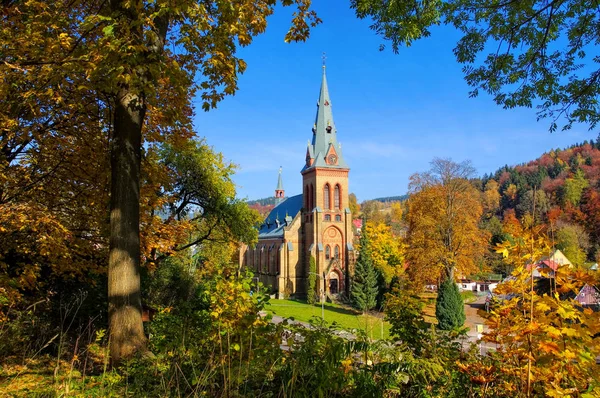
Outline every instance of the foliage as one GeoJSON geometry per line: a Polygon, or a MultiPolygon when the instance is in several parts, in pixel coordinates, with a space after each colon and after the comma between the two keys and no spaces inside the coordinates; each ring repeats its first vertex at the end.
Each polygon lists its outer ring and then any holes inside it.
{"type": "MultiPolygon", "coordinates": [[[[285,41],[306,40],[310,27],[320,22],[307,0],[251,0],[204,7],[195,1],[181,2],[112,1],[108,2],[49,2],[35,0],[26,2],[6,2],[0,38],[2,44],[0,97],[5,105],[0,112],[2,124],[0,167],[0,182],[9,192],[0,194],[2,210],[25,209],[38,202],[37,215],[52,233],[47,236],[69,250],[54,251],[61,260],[86,274],[88,262],[97,266],[108,261],[109,299],[113,353],[116,360],[143,348],[145,339],[142,328],[139,280],[141,252],[140,229],[145,223],[156,224],[154,214],[148,219],[145,207],[153,207],[161,187],[169,185],[156,174],[154,145],[168,144],[178,148],[193,138],[192,120],[192,99],[197,92],[205,110],[215,107],[219,101],[237,91],[237,78],[246,68],[245,62],[237,56],[237,47],[249,45],[254,37],[265,30],[268,17],[279,3],[297,8],[285,41]],[[35,192],[40,187],[49,194],[45,197],[35,192]],[[31,201],[34,191],[39,202],[31,201]]],[[[170,231],[175,221],[158,233],[141,235],[143,239],[184,235],[170,231]]],[[[25,270],[32,277],[37,273],[35,265],[25,270]]],[[[50,258],[48,264],[58,263],[50,258]]]]}
{"type": "Polygon", "coordinates": [[[375,268],[382,276],[385,285],[384,288],[388,287],[393,279],[398,277],[403,274],[404,252],[405,248],[401,240],[393,235],[390,227],[382,223],[376,223],[368,221],[363,226],[361,233],[361,240],[358,248],[361,252],[366,251],[370,257],[375,268]]]}
{"type": "Polygon", "coordinates": [[[387,0],[354,0],[350,3],[360,18],[373,18],[371,27],[377,34],[390,41],[395,52],[403,45],[409,46],[413,41],[430,35],[430,27],[442,23],[453,26],[463,34],[453,51],[458,62],[464,65],[465,80],[473,89],[469,95],[477,96],[480,89],[493,96],[495,102],[505,108],[538,106],[538,118],[552,118],[550,130],[555,130],[563,122],[563,129],[571,128],[573,123],[588,123],[593,130],[600,118],[596,97],[600,91],[600,75],[593,49],[598,43],[596,28],[599,19],[594,5],[581,0],[563,1],[498,2],[494,0],[477,1],[469,0],[438,0],[395,2],[387,0]]]}
{"type": "Polygon", "coordinates": [[[424,344],[428,337],[427,330],[428,326],[423,317],[422,312],[424,305],[419,296],[411,289],[403,289],[397,288],[386,295],[386,316],[391,325],[391,333],[404,344],[414,350],[415,354],[420,355],[424,344]]]}
{"type": "Polygon", "coordinates": [[[349,203],[349,207],[353,218],[358,218],[360,211],[360,206],[358,203],[356,195],[354,193],[350,193],[348,197],[349,203]]]}
{"type": "Polygon", "coordinates": [[[562,199],[564,205],[570,204],[572,206],[578,206],[581,200],[582,195],[584,190],[590,183],[586,180],[582,170],[578,169],[572,178],[565,179],[561,195],[562,199]]]}
{"type": "Polygon", "coordinates": [[[356,263],[352,281],[351,294],[351,299],[355,307],[364,312],[368,311],[375,307],[377,303],[378,290],[377,281],[377,273],[374,267],[370,242],[369,234],[362,234],[360,240],[359,255],[356,263]]]}
{"type": "Polygon", "coordinates": [[[438,295],[436,302],[436,317],[438,321],[438,327],[443,330],[453,330],[462,327],[466,319],[463,299],[454,280],[447,279],[439,286],[438,295]]]}
{"type": "Polygon", "coordinates": [[[586,253],[589,248],[589,238],[583,227],[576,224],[562,224],[556,233],[556,248],[560,249],[563,253],[574,265],[581,266],[586,262],[587,253],[586,253]]]}
{"type": "Polygon", "coordinates": [[[314,256],[311,256],[309,262],[308,288],[307,291],[307,300],[308,304],[313,304],[317,302],[317,281],[316,266],[316,262],[314,256]]]}
{"type": "Polygon", "coordinates": [[[484,214],[490,217],[494,215],[498,209],[500,205],[500,194],[498,191],[498,184],[495,180],[491,179],[486,183],[484,190],[482,194],[482,205],[484,214]]]}
{"type": "Polygon", "coordinates": [[[364,312],[368,311],[375,307],[377,303],[377,297],[379,292],[377,284],[377,274],[370,259],[359,257],[355,267],[355,273],[353,279],[351,293],[351,298],[354,306],[364,312]]]}
{"type": "MultiPolygon", "coordinates": [[[[510,280],[499,285],[494,292],[504,299],[492,310],[491,315],[486,322],[490,329],[484,336],[484,340],[498,344],[498,349],[492,356],[492,366],[501,366],[501,371],[497,370],[488,375],[486,380],[492,395],[507,396],[513,392],[520,392],[524,395],[564,396],[569,395],[596,396],[600,391],[600,386],[596,377],[598,370],[596,358],[600,353],[600,345],[596,336],[600,331],[600,320],[592,310],[583,308],[573,298],[584,283],[598,284],[597,276],[578,269],[572,269],[567,266],[559,267],[553,276],[550,293],[540,292],[535,288],[532,273],[533,268],[527,265],[535,262],[549,250],[549,242],[542,226],[530,226],[497,247],[514,265],[515,269],[510,280]]],[[[551,276],[543,273],[543,279],[551,276]]]]}
{"type": "Polygon", "coordinates": [[[486,252],[488,237],[487,231],[479,229],[479,221],[482,214],[482,207],[479,201],[479,195],[467,179],[474,171],[468,162],[459,164],[447,159],[433,159],[431,171],[411,176],[411,186],[412,193],[409,199],[408,221],[409,225],[407,259],[409,264],[408,271],[414,280],[423,283],[436,280],[441,277],[453,280],[455,270],[467,275],[476,271],[478,262],[486,252]]]}

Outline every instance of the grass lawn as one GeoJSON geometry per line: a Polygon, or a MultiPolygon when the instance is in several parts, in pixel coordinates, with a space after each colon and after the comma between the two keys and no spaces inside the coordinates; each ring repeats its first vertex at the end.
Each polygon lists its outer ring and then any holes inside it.
{"type": "MultiPolygon", "coordinates": [[[[382,319],[371,315],[363,315],[359,312],[349,307],[331,303],[324,303],[324,318],[329,324],[335,322],[343,329],[349,330],[354,329],[361,329],[366,331],[368,336],[379,340],[382,336],[382,319]]],[[[269,313],[286,318],[293,318],[299,321],[307,322],[314,316],[321,318],[321,305],[310,305],[303,301],[289,300],[271,300],[265,309],[269,313]]],[[[387,322],[383,322],[383,338],[389,338],[390,324],[387,322]]]]}

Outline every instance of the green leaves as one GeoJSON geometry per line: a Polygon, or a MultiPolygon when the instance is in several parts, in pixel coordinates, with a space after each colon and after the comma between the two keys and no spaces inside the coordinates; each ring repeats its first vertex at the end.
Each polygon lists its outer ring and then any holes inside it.
{"type": "Polygon", "coordinates": [[[453,26],[463,33],[454,50],[457,61],[465,65],[463,69],[467,83],[474,88],[469,95],[476,96],[480,89],[490,94],[498,105],[508,109],[516,107],[537,107],[538,118],[550,118],[550,130],[554,132],[561,124],[563,130],[570,129],[574,123],[584,123],[593,129],[600,120],[600,105],[596,99],[600,93],[600,71],[598,58],[591,55],[598,42],[598,25],[600,17],[593,4],[586,0],[554,1],[536,0],[524,2],[518,1],[474,0],[352,0],[351,4],[359,18],[373,18],[371,28],[386,41],[391,41],[393,51],[397,53],[401,45],[409,46],[414,40],[429,36],[431,26],[443,23],[453,26]]]}

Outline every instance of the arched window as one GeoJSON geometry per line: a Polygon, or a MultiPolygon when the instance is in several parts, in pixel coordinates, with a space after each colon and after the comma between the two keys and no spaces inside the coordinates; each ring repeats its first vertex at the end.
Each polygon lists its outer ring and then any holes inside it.
{"type": "Polygon", "coordinates": [[[331,257],[331,249],[329,245],[327,245],[325,249],[325,257],[328,261],[331,257]]]}
{"type": "Polygon", "coordinates": [[[336,215],[335,217],[335,221],[340,222],[341,220],[341,215],[336,215]]]}
{"type": "Polygon", "coordinates": [[[327,214],[326,214],[324,218],[325,221],[331,221],[331,215],[327,214]]]}
{"type": "Polygon", "coordinates": [[[338,184],[336,184],[334,192],[334,203],[335,209],[340,209],[341,204],[341,200],[340,198],[341,192],[340,185],[338,184]]]}
{"type": "Polygon", "coordinates": [[[306,210],[309,210],[309,192],[308,185],[305,185],[304,190],[304,206],[306,210]]]}
{"type": "Polygon", "coordinates": [[[309,212],[310,210],[311,212],[314,207],[314,189],[312,183],[309,188],[309,212]]]}
{"type": "Polygon", "coordinates": [[[330,186],[329,184],[325,184],[324,189],[324,207],[325,209],[329,209],[331,208],[330,193],[330,186]]]}
{"type": "Polygon", "coordinates": [[[279,275],[281,271],[280,269],[281,257],[281,252],[278,248],[276,258],[276,274],[278,274],[279,275]]]}
{"type": "Polygon", "coordinates": [[[336,245],[334,251],[334,258],[338,259],[339,257],[340,252],[340,248],[339,245],[336,245]]]}

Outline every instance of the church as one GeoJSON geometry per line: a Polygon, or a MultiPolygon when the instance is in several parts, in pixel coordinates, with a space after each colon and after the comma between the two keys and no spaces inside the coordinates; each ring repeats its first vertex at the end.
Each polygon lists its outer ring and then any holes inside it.
{"type": "Polygon", "coordinates": [[[252,269],[257,279],[271,289],[278,298],[291,297],[306,297],[307,291],[311,256],[316,264],[316,294],[334,297],[340,294],[348,295],[355,259],[353,244],[352,219],[348,199],[348,182],[349,168],[343,157],[341,145],[337,140],[337,132],[334,122],[324,66],[315,122],[312,128],[312,138],[308,144],[302,169],[302,194],[286,198],[280,169],[275,195],[278,202],[260,227],[257,244],[253,247],[244,246],[240,248],[239,259],[240,266],[252,269]]]}

